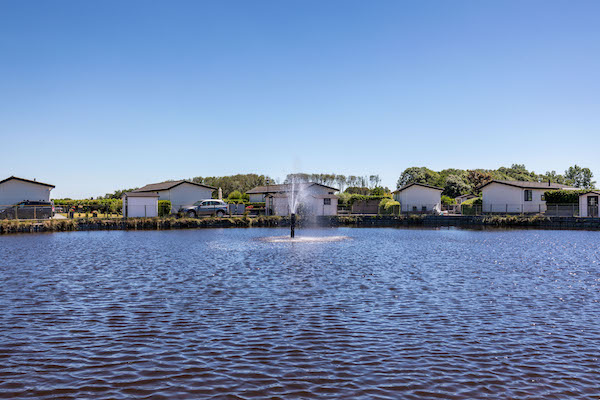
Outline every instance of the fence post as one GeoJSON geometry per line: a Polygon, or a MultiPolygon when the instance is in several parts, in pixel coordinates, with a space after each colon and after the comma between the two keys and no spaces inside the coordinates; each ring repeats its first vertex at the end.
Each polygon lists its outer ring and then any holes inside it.
{"type": "Polygon", "coordinates": [[[508,212],[508,204],[505,204],[505,214],[509,213],[508,212]]]}
{"type": "Polygon", "coordinates": [[[34,209],[33,219],[37,219],[36,210],[37,212],[37,207],[35,206],[33,207],[34,209]]]}
{"type": "Polygon", "coordinates": [[[18,217],[18,206],[15,206],[15,218],[16,220],[20,219],[18,217]]]}
{"type": "Polygon", "coordinates": [[[147,205],[144,205],[144,210],[145,212],[144,215],[145,213],[144,217],[147,218],[147,205]]]}

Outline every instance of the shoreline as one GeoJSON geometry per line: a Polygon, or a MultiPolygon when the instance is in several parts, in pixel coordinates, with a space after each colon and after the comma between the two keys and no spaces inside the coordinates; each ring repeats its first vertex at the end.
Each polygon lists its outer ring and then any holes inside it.
{"type": "MultiPolygon", "coordinates": [[[[527,216],[522,215],[506,216],[445,216],[417,215],[399,216],[377,215],[363,215],[361,216],[326,216],[299,220],[299,227],[407,227],[411,226],[432,227],[456,227],[473,228],[486,227],[560,229],[600,230],[600,218],[556,217],[548,217],[539,215],[527,216]]],[[[289,217],[265,216],[251,217],[240,217],[218,218],[214,217],[202,218],[155,218],[58,220],[36,221],[0,221],[0,234],[84,231],[111,230],[163,230],[186,229],[219,228],[285,227],[289,226],[289,217]]]]}

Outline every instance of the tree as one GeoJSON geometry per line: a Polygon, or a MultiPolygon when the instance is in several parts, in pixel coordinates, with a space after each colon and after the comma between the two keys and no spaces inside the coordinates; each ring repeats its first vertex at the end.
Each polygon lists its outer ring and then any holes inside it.
{"type": "Polygon", "coordinates": [[[544,175],[540,175],[539,177],[539,181],[544,182],[548,182],[563,184],[565,183],[565,179],[563,175],[557,174],[554,170],[552,171],[547,171],[544,175]]]}
{"type": "Polygon", "coordinates": [[[490,172],[483,170],[467,170],[467,181],[470,185],[474,191],[478,191],[480,186],[494,179],[490,172]]]}
{"type": "Polygon", "coordinates": [[[440,177],[438,173],[429,169],[425,167],[411,167],[404,170],[397,182],[397,188],[400,188],[410,183],[422,183],[431,185],[435,185],[440,177]]]}
{"type": "Polygon", "coordinates": [[[380,186],[376,186],[370,191],[370,195],[375,196],[384,196],[386,193],[384,188],[380,186]]]}
{"type": "Polygon", "coordinates": [[[579,188],[590,189],[594,188],[596,182],[592,180],[593,174],[589,168],[582,168],[577,165],[574,165],[565,171],[565,175],[564,175],[566,183],[572,186],[579,188]]]}
{"type": "Polygon", "coordinates": [[[380,186],[381,180],[382,179],[378,176],[380,175],[370,175],[369,178],[370,183],[373,188],[380,186]]]}
{"type": "Polygon", "coordinates": [[[450,197],[455,198],[463,194],[471,193],[472,189],[471,186],[460,177],[456,175],[449,175],[446,180],[442,194],[450,197]]]}

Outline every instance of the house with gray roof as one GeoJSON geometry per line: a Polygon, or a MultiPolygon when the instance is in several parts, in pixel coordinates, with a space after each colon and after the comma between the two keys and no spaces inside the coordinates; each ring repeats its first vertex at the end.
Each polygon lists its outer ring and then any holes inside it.
{"type": "Polygon", "coordinates": [[[492,180],[479,187],[482,193],[482,211],[485,213],[542,213],[546,212],[546,203],[544,197],[545,192],[551,190],[577,190],[577,188],[562,184],[546,182],[511,181],[501,180],[492,180]]]}
{"type": "Polygon", "coordinates": [[[12,176],[0,181],[0,208],[17,204],[24,201],[46,202],[50,202],[50,191],[56,187],[53,185],[32,180],[12,176]]]}
{"type": "Polygon", "coordinates": [[[167,200],[171,201],[171,212],[176,213],[180,208],[190,206],[199,201],[212,198],[212,192],[217,189],[214,187],[185,180],[176,180],[150,184],[135,190],[133,193],[153,193],[159,195],[158,200],[167,200]]]}
{"type": "Polygon", "coordinates": [[[255,187],[247,192],[251,202],[260,202],[264,201],[267,215],[290,215],[290,197],[293,193],[299,200],[300,208],[305,214],[318,216],[327,215],[337,215],[337,210],[338,198],[335,194],[339,189],[312,182],[304,183],[269,185],[255,187]]]}

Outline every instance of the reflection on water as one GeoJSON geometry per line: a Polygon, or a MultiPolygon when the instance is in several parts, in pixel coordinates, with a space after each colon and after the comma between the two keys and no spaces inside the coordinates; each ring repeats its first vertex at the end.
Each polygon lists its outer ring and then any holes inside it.
{"type": "Polygon", "coordinates": [[[318,243],[335,242],[349,239],[349,236],[300,236],[297,234],[293,239],[289,236],[282,236],[264,237],[259,239],[263,241],[271,243],[318,243]]]}
{"type": "Polygon", "coordinates": [[[229,229],[146,232],[85,232],[0,236],[0,398],[23,399],[233,398],[242,399],[289,398],[393,399],[442,398],[588,399],[600,397],[600,324],[598,317],[600,297],[600,232],[562,231],[501,231],[369,229],[302,230],[298,239],[324,237],[310,245],[289,246],[273,241],[286,235],[287,229],[229,229]],[[331,242],[330,237],[349,238],[331,242]]]}

